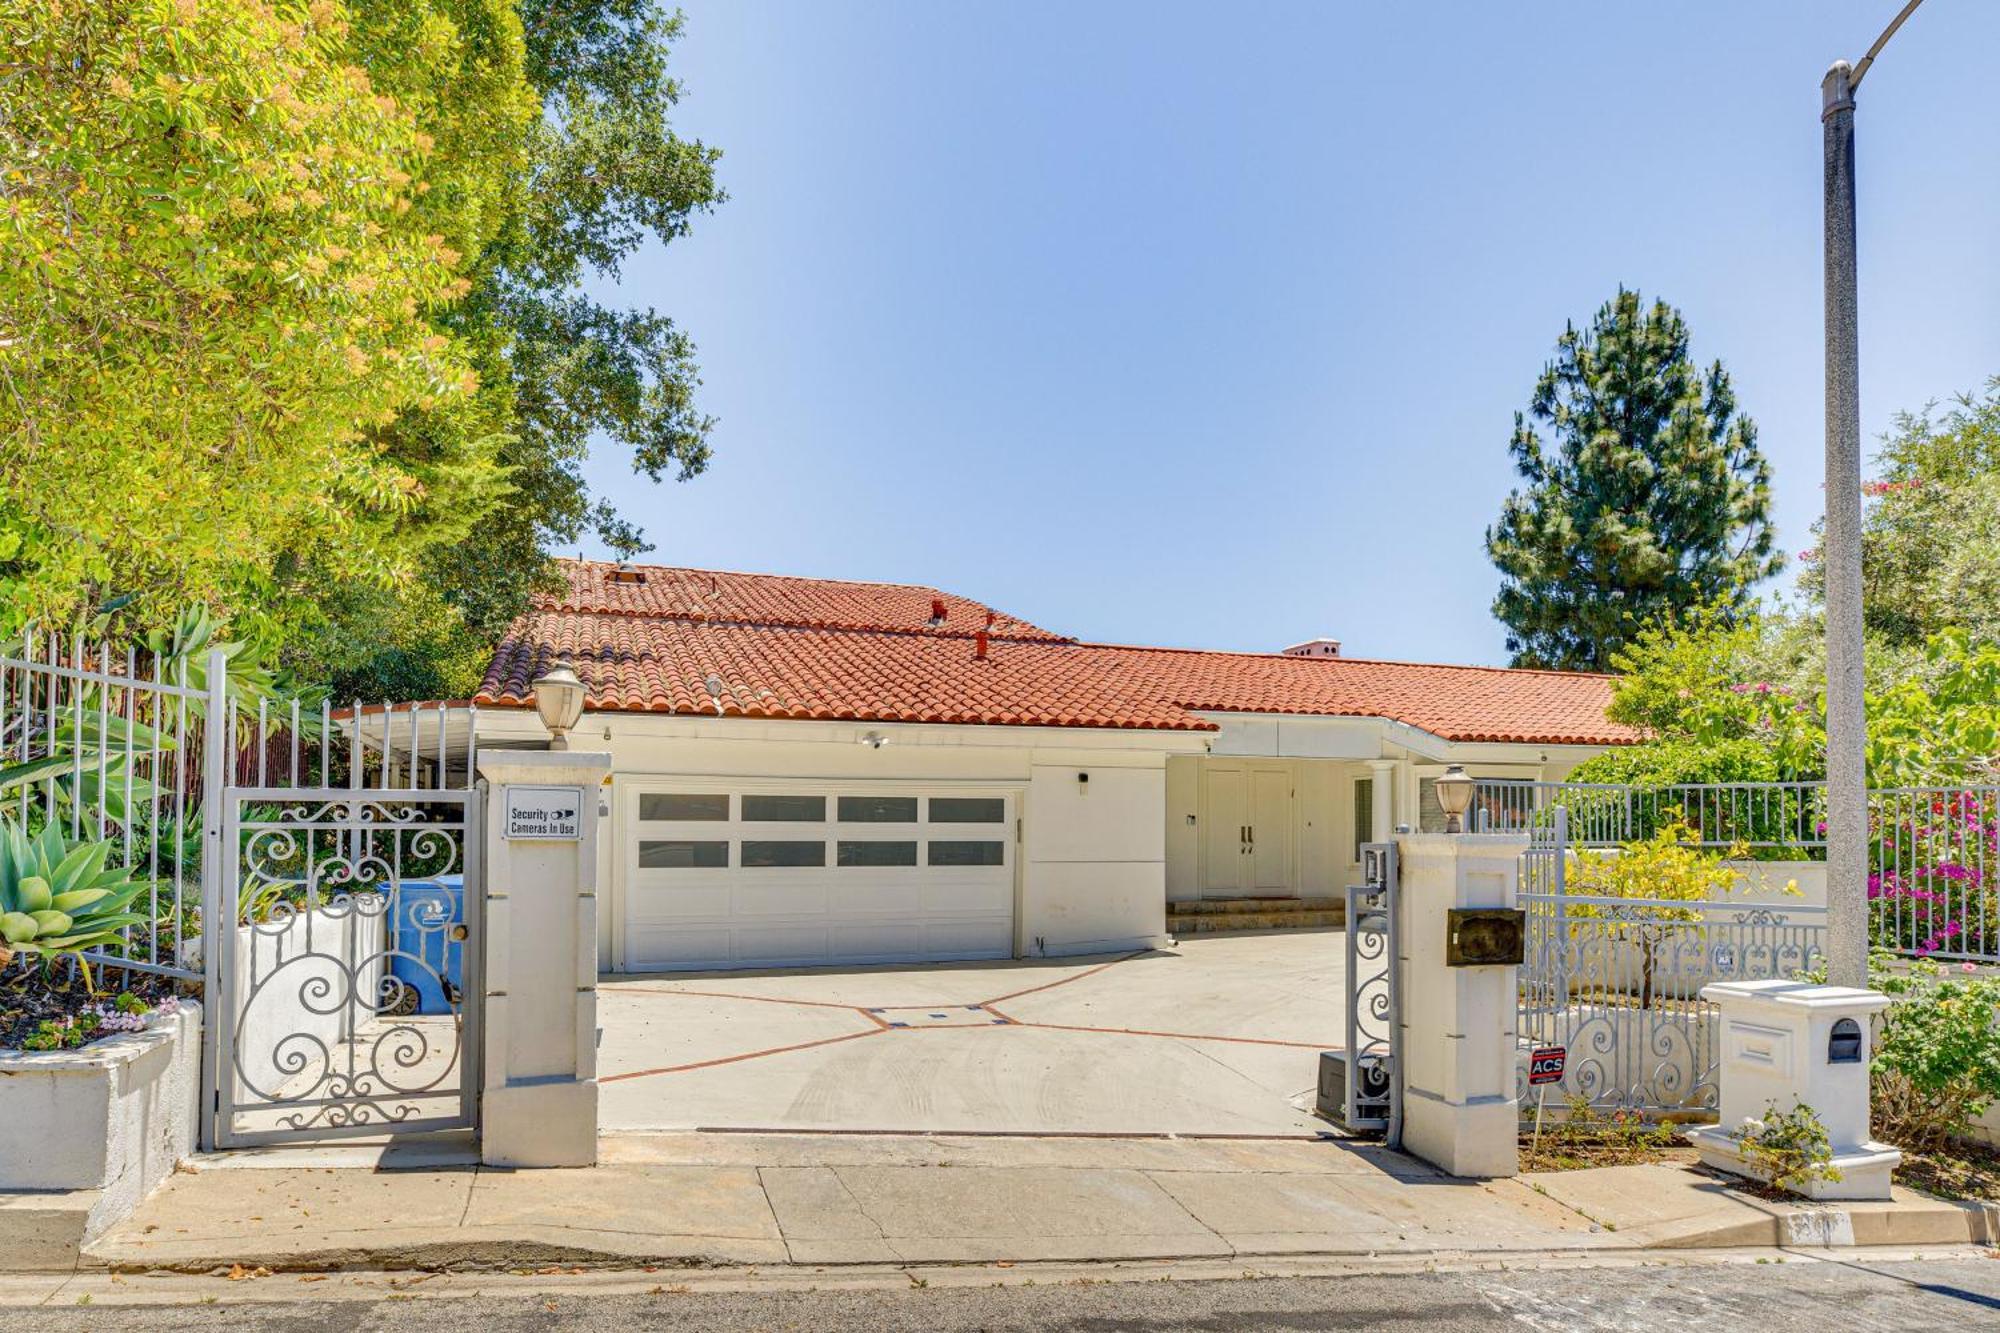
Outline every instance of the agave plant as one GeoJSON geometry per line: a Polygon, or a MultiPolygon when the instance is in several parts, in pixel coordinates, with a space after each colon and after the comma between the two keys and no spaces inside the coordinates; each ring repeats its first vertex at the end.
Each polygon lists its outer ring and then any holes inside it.
{"type": "Polygon", "coordinates": [[[126,910],[148,886],[148,881],[133,878],[127,869],[106,866],[115,844],[110,840],[68,842],[58,825],[49,825],[32,838],[15,824],[0,824],[0,968],[11,962],[14,953],[50,956],[75,955],[82,966],[81,951],[117,943],[122,928],[146,922],[146,916],[126,910]]]}

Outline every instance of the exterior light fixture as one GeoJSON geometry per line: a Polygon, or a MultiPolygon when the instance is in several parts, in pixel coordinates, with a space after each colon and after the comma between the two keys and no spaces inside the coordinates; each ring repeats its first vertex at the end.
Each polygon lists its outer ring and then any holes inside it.
{"type": "Polygon", "coordinates": [[[888,738],[878,731],[870,731],[857,738],[860,744],[878,750],[888,743],[888,738]]]}
{"type": "Polygon", "coordinates": [[[1462,817],[1470,804],[1474,784],[1461,765],[1449,765],[1444,774],[1435,780],[1434,789],[1439,805],[1445,816],[1445,833],[1463,833],[1462,817]]]}
{"type": "Polygon", "coordinates": [[[569,749],[566,733],[578,723],[584,707],[586,688],[569,663],[560,661],[546,673],[532,682],[531,689],[536,711],[552,737],[550,747],[553,751],[569,749]]]}

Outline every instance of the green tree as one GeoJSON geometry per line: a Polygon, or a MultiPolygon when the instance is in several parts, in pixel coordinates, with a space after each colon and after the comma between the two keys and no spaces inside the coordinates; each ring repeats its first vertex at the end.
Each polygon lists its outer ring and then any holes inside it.
{"type": "MultiPolygon", "coordinates": [[[[477,394],[479,377],[464,341],[439,334],[438,315],[471,287],[460,271],[485,224],[463,190],[432,200],[432,179],[466,179],[462,165],[440,161],[421,110],[456,91],[432,73],[385,81],[357,62],[345,8],[332,0],[279,8],[252,0],[0,0],[0,34],[9,56],[0,84],[0,532],[0,620],[69,620],[115,591],[132,594],[129,615],[143,627],[164,624],[189,601],[236,609],[256,603],[290,551],[339,550],[349,576],[390,586],[414,573],[423,548],[401,534],[444,474],[427,474],[383,446],[383,432],[410,412],[446,419],[477,394]]],[[[444,7],[413,1],[409,72],[451,48],[458,31],[444,7]]],[[[451,459],[454,478],[493,491],[495,439],[451,459]]],[[[504,159],[479,169],[504,176],[504,159]]]]}
{"type": "MultiPolygon", "coordinates": [[[[1863,527],[1864,618],[1872,649],[1913,656],[1933,634],[1959,627],[1978,640],[2000,642],[2000,378],[1993,379],[1981,395],[1961,394],[1941,416],[1933,409],[1900,415],[1876,458],[1880,476],[1864,484],[1867,507],[1863,527]]],[[[1814,552],[1807,552],[1799,583],[1815,607],[1823,598],[1823,577],[1814,552]]]]}
{"type": "MultiPolygon", "coordinates": [[[[625,452],[637,472],[653,480],[690,478],[706,468],[712,422],[695,404],[698,372],[692,341],[663,313],[609,307],[587,294],[586,279],[616,278],[623,263],[646,242],[671,243],[725,198],[714,176],[719,151],[675,134],[668,117],[682,95],[666,64],[684,21],[649,0],[521,0],[526,79],[540,107],[527,139],[520,189],[512,211],[477,261],[472,291],[449,321],[482,348],[482,381],[505,387],[509,432],[498,450],[510,488],[467,532],[430,548],[420,585],[399,591],[390,605],[364,588],[335,610],[331,640],[375,650],[333,661],[342,693],[395,697],[461,695],[477,683],[487,647],[553,574],[550,553],[592,531],[614,549],[634,554],[652,547],[608,501],[592,495],[580,470],[593,442],[625,452]]],[[[394,7],[400,0],[356,0],[363,7],[394,7]]]]}
{"type": "Polygon", "coordinates": [[[1599,670],[1641,625],[1665,612],[1711,605],[1731,615],[1748,607],[1750,588],[1782,567],[1770,523],[1769,467],[1756,445],[1755,424],[1739,413],[1730,379],[1719,361],[1701,372],[1690,357],[1688,331],[1680,313],[1660,301],[1645,309],[1637,292],[1621,289],[1584,331],[1568,325],[1526,411],[1517,415],[1509,450],[1525,486],[1511,493],[1485,543],[1504,579],[1493,612],[1508,628],[1508,646],[1516,665],[1599,670]]]}

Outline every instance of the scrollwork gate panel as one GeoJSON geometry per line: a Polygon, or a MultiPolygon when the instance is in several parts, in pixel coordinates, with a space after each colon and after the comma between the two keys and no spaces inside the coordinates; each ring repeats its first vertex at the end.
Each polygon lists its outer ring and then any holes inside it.
{"type": "Polygon", "coordinates": [[[481,792],[470,790],[230,787],[224,794],[223,847],[235,849],[204,922],[210,1000],[211,1141],[216,1147],[471,1128],[476,1120],[480,939],[483,899],[479,861],[481,792]]]}

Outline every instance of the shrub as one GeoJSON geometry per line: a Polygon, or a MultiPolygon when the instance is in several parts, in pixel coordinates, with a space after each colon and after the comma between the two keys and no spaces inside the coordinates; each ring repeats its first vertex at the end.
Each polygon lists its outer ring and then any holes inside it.
{"type": "Polygon", "coordinates": [[[1952,972],[1928,960],[1903,965],[1887,955],[1876,955],[1871,968],[1871,985],[1893,998],[1878,1024],[1872,1076],[1874,1126],[1889,1141],[1916,1151],[1931,1151],[1969,1133],[1972,1125],[2000,1095],[2000,978],[1979,976],[1969,963],[1952,972]]]}
{"type": "MultiPolygon", "coordinates": [[[[1699,935],[1703,904],[1727,898],[1739,888],[1736,872],[1722,862],[1746,853],[1740,844],[1721,850],[1698,847],[1694,830],[1676,818],[1647,838],[1626,842],[1615,852],[1570,852],[1565,876],[1568,893],[1582,897],[1633,899],[1633,906],[1565,905],[1571,938],[1583,940],[1586,951],[1593,936],[1635,945],[1639,959],[1638,996],[1642,1009],[1654,1005],[1660,950],[1699,935]]],[[[1608,982],[1620,971],[1610,959],[1592,959],[1608,982]]],[[[1787,891],[1797,892],[1795,881],[1787,891]]]]}
{"type": "Polygon", "coordinates": [[[1746,1161],[1776,1188],[1800,1194],[1814,1181],[1837,1182],[1842,1178],[1839,1170],[1831,1165],[1832,1153],[1828,1133],[1812,1108],[1800,1102],[1784,1112],[1772,1102],[1763,1117],[1746,1118],[1731,1134],[1746,1161]]]}

